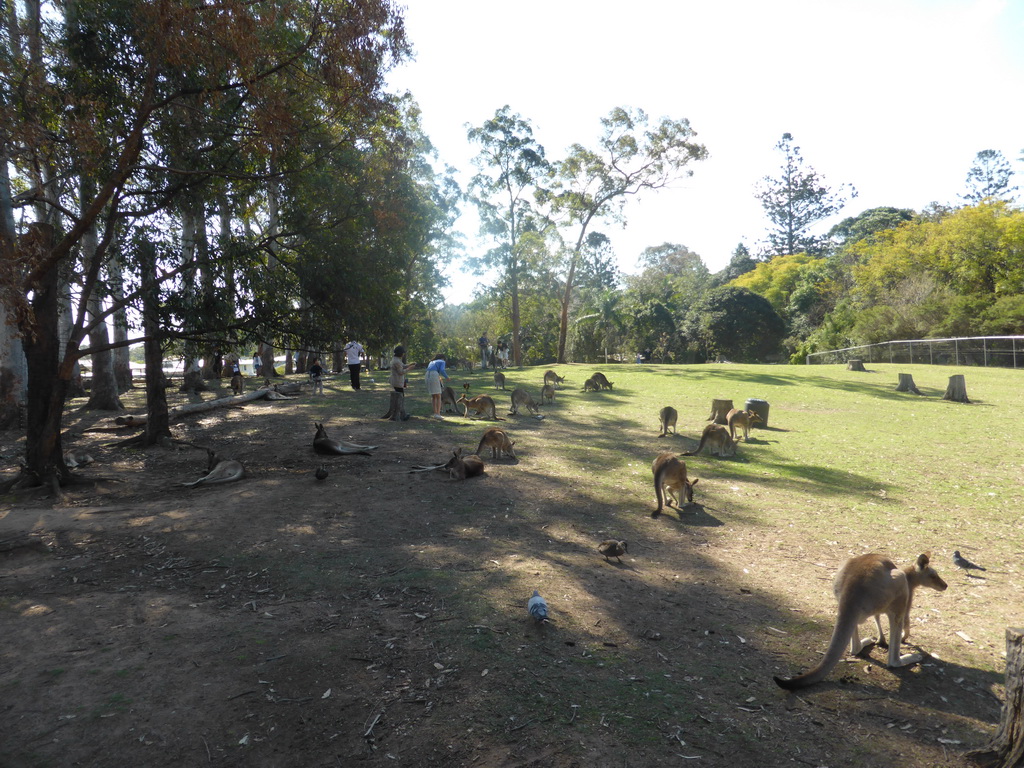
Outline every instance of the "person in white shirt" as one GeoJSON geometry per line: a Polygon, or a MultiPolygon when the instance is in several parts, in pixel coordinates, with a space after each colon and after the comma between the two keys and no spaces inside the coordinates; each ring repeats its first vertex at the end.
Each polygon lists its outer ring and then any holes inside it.
{"type": "Polygon", "coordinates": [[[365,351],[362,345],[357,341],[351,338],[344,348],[347,358],[347,362],[350,373],[351,385],[353,390],[360,390],[360,371],[362,364],[362,360],[365,356],[365,351]]]}

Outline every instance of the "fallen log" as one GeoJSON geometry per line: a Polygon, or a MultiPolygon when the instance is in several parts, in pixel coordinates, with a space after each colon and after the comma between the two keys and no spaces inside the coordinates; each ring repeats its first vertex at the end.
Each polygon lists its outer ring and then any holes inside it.
{"type": "MultiPolygon", "coordinates": [[[[169,409],[168,413],[169,421],[173,421],[192,414],[205,412],[222,407],[238,406],[255,400],[267,398],[269,393],[274,390],[259,389],[241,395],[224,397],[199,403],[188,404],[169,409]]],[[[147,424],[148,414],[118,416],[114,420],[115,424],[125,427],[142,427],[147,424]]]]}

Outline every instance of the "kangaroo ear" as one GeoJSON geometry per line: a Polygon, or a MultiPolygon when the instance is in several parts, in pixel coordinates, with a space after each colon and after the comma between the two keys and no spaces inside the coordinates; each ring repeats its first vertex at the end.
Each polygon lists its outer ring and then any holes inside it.
{"type": "Polygon", "coordinates": [[[694,478],[690,483],[691,487],[695,486],[699,481],[699,478],[694,478]]]}
{"type": "Polygon", "coordinates": [[[917,564],[919,568],[923,569],[929,565],[930,559],[930,553],[921,553],[917,559],[917,564]]]}

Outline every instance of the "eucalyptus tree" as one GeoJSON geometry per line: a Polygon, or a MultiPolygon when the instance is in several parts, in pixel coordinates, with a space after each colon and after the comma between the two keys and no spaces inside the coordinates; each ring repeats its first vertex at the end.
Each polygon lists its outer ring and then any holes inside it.
{"type": "Polygon", "coordinates": [[[566,157],[552,166],[552,183],[549,198],[553,214],[566,227],[576,232],[566,274],[559,321],[558,362],[565,362],[565,349],[570,307],[575,285],[575,276],[588,229],[595,220],[604,219],[621,225],[625,223],[624,208],[627,198],[645,191],[661,189],[693,173],[687,166],[708,156],[706,148],[694,140],[696,133],[685,118],[676,120],[664,118],[648,128],[649,118],[643,110],[617,107],[601,120],[602,130],[596,149],[588,149],[577,143],[571,146],[566,157]]]}
{"type": "Polygon", "coordinates": [[[813,225],[839,212],[846,205],[847,197],[854,198],[858,192],[850,185],[843,185],[837,191],[828,186],[821,175],[804,161],[799,147],[794,144],[792,135],[786,132],[775,147],[784,155],[779,177],[764,177],[757,186],[755,196],[759,199],[772,226],[767,238],[770,255],[786,255],[806,251],[816,255],[822,248],[822,238],[813,236],[809,231],[813,225]]]}
{"type": "MultiPolygon", "coordinates": [[[[311,127],[335,121],[371,122],[382,101],[383,72],[407,51],[401,17],[389,0],[363,2],[274,0],[223,6],[119,0],[67,4],[43,19],[36,2],[6,6],[7,44],[14,51],[14,31],[25,22],[37,32],[47,56],[0,56],[3,87],[20,89],[19,98],[2,100],[0,120],[5,126],[3,153],[15,171],[0,197],[0,239],[0,288],[5,309],[15,318],[27,356],[28,412],[25,482],[57,482],[67,477],[60,442],[60,424],[71,371],[78,358],[101,350],[81,344],[101,318],[86,312],[95,293],[103,294],[103,272],[119,240],[127,277],[123,302],[139,302],[144,278],[160,314],[158,334],[201,339],[210,326],[196,327],[184,303],[175,304],[188,273],[202,261],[186,263],[162,242],[175,197],[218,176],[257,175],[311,127]],[[68,264],[74,274],[76,313],[68,343],[57,345],[58,273],[68,264]],[[167,138],[186,112],[193,118],[188,127],[198,138],[186,167],[180,166],[167,138]],[[20,227],[10,211],[28,205],[41,210],[36,221],[20,227]],[[97,231],[97,246],[87,254],[79,247],[90,228],[97,231]],[[90,178],[92,192],[78,197],[79,178],[90,178]],[[157,248],[135,247],[155,238],[157,248]]],[[[243,332],[256,332],[244,305],[230,308],[243,332]]],[[[104,301],[100,316],[120,308],[104,301]]]]}
{"type": "Polygon", "coordinates": [[[478,209],[481,222],[481,233],[492,238],[497,244],[472,262],[478,267],[497,268],[509,294],[513,360],[517,366],[522,364],[520,290],[521,271],[525,256],[522,250],[523,234],[543,232],[547,227],[534,202],[550,170],[543,146],[535,140],[530,122],[512,111],[506,104],[480,126],[470,128],[467,133],[469,140],[481,147],[473,162],[478,170],[469,183],[469,197],[478,209]]]}

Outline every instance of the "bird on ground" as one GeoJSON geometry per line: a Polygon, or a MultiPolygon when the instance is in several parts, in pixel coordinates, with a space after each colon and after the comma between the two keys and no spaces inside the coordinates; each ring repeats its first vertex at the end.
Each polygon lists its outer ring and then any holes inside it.
{"type": "Polygon", "coordinates": [[[325,464],[320,464],[315,471],[315,477],[319,482],[327,478],[329,473],[325,464]]]}
{"type": "Polygon", "coordinates": [[[532,617],[539,623],[545,623],[549,622],[547,603],[537,590],[534,590],[533,595],[529,600],[527,605],[528,613],[532,617]]]}
{"type": "Polygon", "coordinates": [[[610,539],[600,543],[597,548],[600,553],[604,555],[606,561],[610,562],[609,557],[616,557],[621,564],[621,556],[627,552],[627,542],[610,539]]]}
{"type": "Polygon", "coordinates": [[[953,552],[953,561],[956,566],[968,572],[973,569],[983,571],[987,570],[987,569],[970,561],[961,556],[960,552],[958,550],[953,552]]]}

